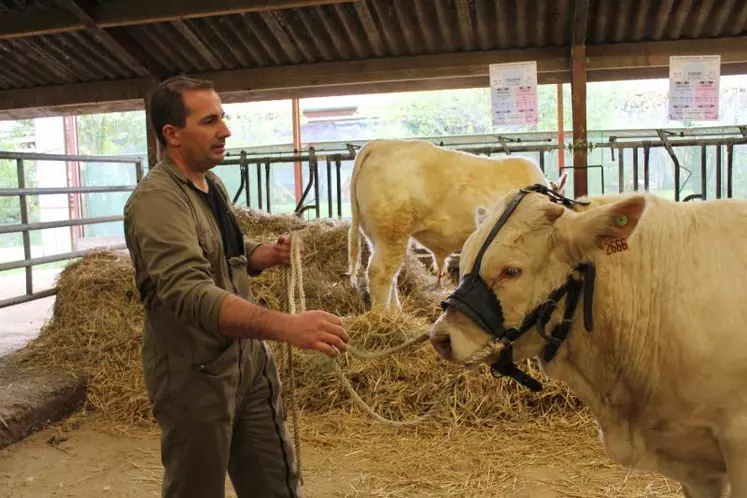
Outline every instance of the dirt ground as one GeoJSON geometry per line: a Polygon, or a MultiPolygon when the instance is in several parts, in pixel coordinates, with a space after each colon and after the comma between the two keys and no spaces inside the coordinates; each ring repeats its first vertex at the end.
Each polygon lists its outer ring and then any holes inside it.
{"type": "MultiPolygon", "coordinates": [[[[546,498],[566,496],[579,497],[681,497],[678,485],[655,476],[632,473],[611,463],[603,454],[593,426],[586,419],[554,421],[525,428],[515,423],[498,429],[434,428],[397,429],[383,426],[357,415],[303,415],[301,455],[307,497],[482,497],[493,496],[546,498]]],[[[161,470],[158,452],[157,431],[119,431],[98,423],[97,416],[76,416],[66,422],[38,433],[20,443],[0,451],[0,496],[17,498],[62,497],[159,497],[161,470]]],[[[228,481],[226,497],[236,497],[228,481]]]]}

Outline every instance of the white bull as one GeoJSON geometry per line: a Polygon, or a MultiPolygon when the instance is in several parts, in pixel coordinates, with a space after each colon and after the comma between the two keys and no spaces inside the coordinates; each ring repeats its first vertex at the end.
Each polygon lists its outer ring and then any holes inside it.
{"type": "MultiPolygon", "coordinates": [[[[606,452],[612,460],[630,468],[656,472],[680,482],[688,498],[722,498],[731,484],[731,498],[747,498],[747,333],[743,316],[747,293],[747,200],[719,200],[697,203],[677,203],[649,195],[626,194],[591,198],[592,205],[574,211],[550,202],[546,196],[534,192],[523,199],[485,252],[480,274],[500,302],[506,327],[518,327],[528,312],[545,300],[552,290],[563,284],[571,268],[581,261],[591,261],[597,266],[592,305],[593,331],[584,330],[583,296],[576,310],[569,334],[549,363],[539,359],[544,373],[567,384],[595,415],[606,452]]],[[[464,363],[487,345],[502,349],[464,313],[451,305],[432,327],[430,340],[440,355],[454,362],[464,363]]],[[[516,190],[498,201],[491,210],[476,210],[476,230],[463,246],[459,273],[469,272],[480,248],[516,190]]],[[[533,327],[513,343],[515,362],[539,355],[546,342],[533,327]]],[[[559,303],[545,330],[561,321],[565,299],[559,303]]]]}
{"type": "MultiPolygon", "coordinates": [[[[472,230],[471,225],[475,208],[493,202],[511,188],[548,183],[540,168],[530,160],[520,157],[496,159],[443,148],[422,140],[379,140],[368,142],[356,157],[350,185],[350,196],[352,220],[349,232],[348,259],[351,282],[356,286],[360,255],[359,233],[361,229],[369,242],[372,251],[367,270],[368,290],[373,304],[400,308],[396,282],[411,236],[432,253],[439,284],[446,271],[446,259],[462,246],[472,230]]],[[[553,190],[562,191],[567,177],[563,174],[557,184],[551,183],[553,190]]]]}

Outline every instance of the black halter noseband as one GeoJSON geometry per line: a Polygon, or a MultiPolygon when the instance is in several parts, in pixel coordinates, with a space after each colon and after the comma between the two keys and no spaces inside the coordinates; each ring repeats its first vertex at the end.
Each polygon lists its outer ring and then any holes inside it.
{"type": "Polygon", "coordinates": [[[530,330],[535,327],[547,343],[543,351],[543,361],[548,362],[553,359],[559,347],[568,335],[579,299],[584,290],[584,326],[589,332],[593,329],[592,316],[592,302],[595,273],[595,265],[591,262],[582,262],[573,267],[564,284],[550,293],[547,299],[527,315],[519,327],[506,328],[501,304],[490,287],[480,275],[483,256],[499,231],[524,197],[531,192],[544,194],[553,202],[562,204],[572,209],[575,204],[589,204],[566,198],[542,185],[537,184],[521,189],[508,205],[492,229],[477,255],[471,271],[463,276],[457,289],[442,302],[441,306],[444,311],[451,305],[463,313],[498,342],[502,342],[504,346],[495,362],[491,367],[491,371],[495,377],[505,376],[510,377],[536,393],[542,389],[540,382],[518,368],[513,360],[513,342],[530,330]],[[554,326],[549,336],[546,331],[546,326],[562,297],[566,297],[565,310],[562,320],[554,326]]]}

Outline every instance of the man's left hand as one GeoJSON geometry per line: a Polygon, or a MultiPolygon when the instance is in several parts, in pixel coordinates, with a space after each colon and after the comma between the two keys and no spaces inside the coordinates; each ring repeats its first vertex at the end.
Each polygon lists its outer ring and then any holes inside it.
{"type": "Polygon", "coordinates": [[[273,266],[278,265],[286,265],[290,264],[291,252],[291,248],[290,237],[286,236],[281,236],[273,246],[271,246],[273,254],[272,258],[274,262],[273,266]]]}
{"type": "MultiPolygon", "coordinates": [[[[276,266],[290,264],[291,254],[291,244],[290,237],[286,236],[282,236],[273,244],[264,244],[258,247],[252,254],[250,260],[250,267],[258,270],[262,270],[276,266]]],[[[303,253],[303,248],[300,249],[303,253]]]]}

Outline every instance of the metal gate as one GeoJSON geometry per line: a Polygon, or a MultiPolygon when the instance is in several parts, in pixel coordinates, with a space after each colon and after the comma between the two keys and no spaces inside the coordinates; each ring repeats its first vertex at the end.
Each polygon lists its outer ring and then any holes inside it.
{"type": "MultiPolygon", "coordinates": [[[[124,192],[134,190],[134,185],[70,187],[26,188],[25,161],[42,161],[131,164],[135,167],[137,183],[143,178],[144,157],[67,155],[6,152],[0,151],[0,160],[16,161],[18,188],[0,188],[0,197],[18,197],[20,201],[20,224],[0,225],[0,234],[22,233],[24,258],[23,260],[0,263],[0,275],[5,271],[24,268],[26,278],[26,292],[22,295],[0,300],[0,308],[11,306],[51,296],[56,294],[56,288],[35,292],[34,287],[32,267],[39,265],[78,258],[95,249],[75,251],[34,258],[31,255],[31,232],[46,229],[66,227],[80,227],[84,225],[122,221],[124,216],[106,216],[87,218],[73,218],[65,220],[31,223],[29,221],[28,197],[40,195],[68,194],[70,200],[76,195],[91,193],[124,192]]],[[[107,249],[122,249],[126,247],[123,243],[107,247],[107,249]]]]}

